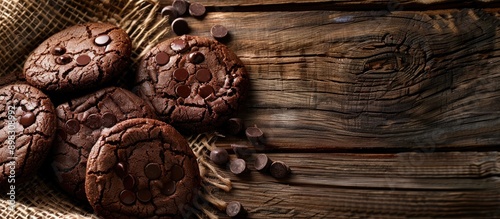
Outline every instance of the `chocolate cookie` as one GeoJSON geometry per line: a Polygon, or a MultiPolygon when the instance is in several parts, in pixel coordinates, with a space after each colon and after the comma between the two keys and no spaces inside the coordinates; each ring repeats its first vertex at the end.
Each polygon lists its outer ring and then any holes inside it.
{"type": "Polygon", "coordinates": [[[119,88],[111,87],[96,92],[73,100],[67,103],[59,105],[56,109],[58,120],[58,137],[56,137],[52,151],[52,168],[60,185],[65,191],[81,200],[86,200],[84,184],[87,161],[88,154],[100,136],[103,129],[112,127],[117,123],[132,118],[156,118],[153,110],[140,98],[129,91],[119,88]]]}
{"type": "Polygon", "coordinates": [[[131,52],[131,42],[126,32],[114,25],[101,23],[87,23],[70,27],[52,36],[46,40],[31,53],[27,59],[24,66],[24,74],[28,83],[43,90],[64,92],[69,91],[80,91],[98,87],[123,73],[125,69],[128,65],[131,52]]]}
{"type": "Polygon", "coordinates": [[[187,140],[171,126],[158,120],[148,119],[131,119],[122,122],[105,131],[91,150],[88,161],[85,188],[88,199],[97,214],[106,218],[169,218],[182,214],[184,207],[190,204],[201,181],[196,158],[188,145],[187,140]]]}
{"type": "Polygon", "coordinates": [[[2,142],[0,149],[0,166],[1,170],[0,179],[0,187],[9,187],[14,186],[22,180],[32,176],[42,164],[51,146],[55,131],[56,121],[53,104],[47,96],[39,90],[29,85],[23,84],[8,85],[0,89],[0,142],[2,142]]]}
{"type": "Polygon", "coordinates": [[[161,119],[177,128],[181,131],[198,132],[208,131],[222,124],[236,112],[248,88],[249,83],[248,76],[243,64],[236,55],[225,46],[214,40],[202,37],[184,35],[161,42],[149,51],[141,61],[136,79],[137,86],[135,88],[136,92],[145,99],[149,101],[161,119]]]}

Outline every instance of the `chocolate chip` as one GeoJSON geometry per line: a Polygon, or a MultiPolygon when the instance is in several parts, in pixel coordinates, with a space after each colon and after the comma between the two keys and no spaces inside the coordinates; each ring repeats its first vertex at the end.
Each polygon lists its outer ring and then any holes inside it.
{"type": "Polygon", "coordinates": [[[123,185],[125,189],[132,190],[134,189],[136,185],[136,181],[134,176],[130,174],[126,175],[123,179],[123,185]]]}
{"type": "Polygon", "coordinates": [[[267,171],[270,166],[272,162],[272,160],[268,158],[269,157],[265,154],[259,154],[255,156],[254,165],[255,169],[262,172],[267,171]]]}
{"type": "Polygon", "coordinates": [[[176,10],[178,15],[181,16],[185,14],[188,8],[188,2],[187,2],[184,0],[174,0],[172,4],[172,7],[176,10]]]}
{"type": "Polygon", "coordinates": [[[271,174],[274,178],[280,179],[284,178],[288,176],[290,172],[290,169],[284,162],[280,161],[274,161],[270,166],[269,170],[271,174]]]}
{"type": "Polygon", "coordinates": [[[243,207],[240,202],[236,201],[232,201],[228,203],[226,209],[226,214],[231,217],[235,217],[238,218],[242,217],[246,214],[246,210],[243,207]]]}
{"type": "Polygon", "coordinates": [[[203,53],[199,52],[193,52],[188,55],[188,60],[190,63],[197,64],[202,63],[205,59],[205,55],[204,57],[203,53]]]}
{"type": "Polygon", "coordinates": [[[245,173],[247,170],[247,166],[245,160],[241,159],[235,159],[230,162],[230,171],[234,174],[239,175],[245,173]]]}
{"type": "Polygon", "coordinates": [[[150,201],[152,197],[152,195],[150,191],[146,189],[144,189],[137,192],[137,199],[142,202],[145,203],[150,201]]]}
{"type": "Polygon", "coordinates": [[[245,145],[235,144],[231,144],[231,148],[232,148],[235,154],[238,158],[243,158],[245,159],[249,157],[252,153],[252,152],[249,147],[245,145]]]}
{"type": "Polygon", "coordinates": [[[178,181],[184,178],[184,171],[182,167],[178,165],[174,165],[171,170],[171,179],[175,181],[178,181]]]}
{"type": "Polygon", "coordinates": [[[206,98],[212,94],[213,94],[214,90],[213,90],[212,86],[208,85],[204,85],[199,88],[199,94],[202,98],[206,98]]]}
{"type": "Polygon", "coordinates": [[[224,149],[220,148],[216,148],[210,152],[210,158],[215,164],[222,165],[226,164],[228,162],[229,158],[228,152],[224,149]]]}
{"type": "Polygon", "coordinates": [[[170,46],[172,50],[174,50],[176,52],[181,52],[187,48],[187,42],[181,39],[177,39],[172,41],[170,46]]]}
{"type": "Polygon", "coordinates": [[[189,7],[189,12],[192,16],[196,17],[200,17],[204,15],[206,11],[206,10],[205,6],[199,3],[195,2],[196,3],[191,3],[189,7]]]}
{"type": "Polygon", "coordinates": [[[90,56],[86,55],[81,55],[77,57],[76,62],[78,66],[84,66],[90,63],[91,59],[90,56]]]}
{"type": "Polygon", "coordinates": [[[244,129],[244,125],[243,121],[239,118],[231,118],[228,120],[228,124],[227,128],[228,130],[231,134],[236,135],[240,133],[244,129]]]}
{"type": "Polygon", "coordinates": [[[155,57],[156,61],[157,64],[160,65],[164,65],[168,63],[170,59],[170,57],[167,53],[163,52],[158,52],[160,53],[157,53],[155,57]]]}
{"type": "Polygon", "coordinates": [[[55,47],[51,50],[51,54],[58,56],[63,55],[65,52],[66,54],[66,49],[63,47],[58,46],[56,47],[55,47]]]}
{"type": "Polygon", "coordinates": [[[189,97],[189,96],[191,92],[191,88],[189,86],[185,85],[181,85],[177,87],[176,87],[175,91],[177,95],[183,98],[185,98],[189,97]]]}
{"type": "Polygon", "coordinates": [[[101,121],[101,117],[97,114],[92,114],[88,116],[85,123],[87,126],[93,129],[95,129],[100,128],[102,124],[101,121]]]}
{"type": "Polygon", "coordinates": [[[58,56],[55,60],[57,64],[64,65],[70,63],[72,60],[71,56],[67,55],[61,55],[63,56],[58,56]]]}
{"type": "Polygon", "coordinates": [[[115,172],[119,177],[124,178],[122,177],[126,176],[127,172],[127,166],[126,164],[122,162],[118,162],[115,166],[114,171],[115,169],[115,172]]]}
{"type": "Polygon", "coordinates": [[[248,127],[245,132],[246,135],[249,141],[255,146],[263,146],[264,142],[264,134],[261,129],[260,129],[256,127],[248,127]]]}
{"type": "Polygon", "coordinates": [[[123,190],[120,194],[119,197],[121,202],[126,205],[132,205],[136,201],[136,197],[134,193],[131,191],[127,190],[123,190]]]}
{"type": "Polygon", "coordinates": [[[116,124],[117,123],[117,119],[115,115],[113,113],[107,112],[103,114],[102,117],[101,121],[103,126],[109,128],[116,124]]]}
{"type": "Polygon", "coordinates": [[[99,46],[105,46],[110,43],[111,39],[108,35],[99,35],[101,36],[97,36],[94,40],[95,44],[99,46]]]}
{"type": "Polygon", "coordinates": [[[212,75],[210,71],[210,70],[204,68],[196,71],[196,79],[200,82],[205,83],[203,82],[207,82],[211,80],[212,75]]]}
{"type": "Polygon", "coordinates": [[[80,129],[80,123],[75,119],[70,119],[65,123],[66,129],[67,134],[73,135],[78,133],[80,129]]]}
{"type": "Polygon", "coordinates": [[[170,195],[174,194],[176,190],[176,182],[171,180],[166,180],[168,181],[163,182],[163,185],[161,189],[162,194],[169,196],[170,195]]]}
{"type": "Polygon", "coordinates": [[[183,35],[189,33],[190,29],[189,30],[189,26],[186,20],[182,18],[177,18],[172,22],[171,27],[171,28],[175,34],[179,35],[183,35]]]}
{"type": "Polygon", "coordinates": [[[160,177],[162,172],[161,169],[160,165],[157,163],[150,163],[145,166],[144,170],[146,177],[147,177],[152,180],[157,179],[160,177]]]}
{"type": "Polygon", "coordinates": [[[222,39],[226,37],[228,35],[228,31],[226,27],[222,25],[217,24],[217,25],[212,26],[211,30],[211,34],[214,38],[218,39],[222,39]]]}
{"type": "Polygon", "coordinates": [[[35,123],[36,117],[34,113],[30,112],[25,112],[21,117],[19,121],[19,122],[23,127],[27,127],[35,123]]]}
{"type": "Polygon", "coordinates": [[[170,22],[177,18],[178,14],[177,15],[177,10],[172,6],[165,6],[161,11],[161,15],[164,16],[168,16],[169,22],[170,22]]]}
{"type": "Polygon", "coordinates": [[[184,81],[188,79],[189,75],[188,71],[187,70],[183,68],[178,68],[180,69],[176,69],[173,73],[173,76],[175,80],[180,81],[184,81]]]}

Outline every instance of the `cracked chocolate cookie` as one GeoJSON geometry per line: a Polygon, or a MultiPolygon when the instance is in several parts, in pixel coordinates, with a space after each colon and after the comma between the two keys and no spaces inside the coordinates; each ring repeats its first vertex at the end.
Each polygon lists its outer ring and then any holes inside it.
{"type": "Polygon", "coordinates": [[[1,170],[0,179],[0,188],[13,186],[36,173],[37,169],[41,166],[49,150],[52,143],[55,131],[56,121],[53,104],[47,96],[39,90],[29,85],[23,84],[8,85],[0,89],[0,142],[2,142],[0,149],[0,166],[1,170]]]}
{"type": "Polygon", "coordinates": [[[106,218],[169,218],[182,215],[184,207],[190,204],[199,186],[201,179],[196,159],[185,138],[171,126],[158,120],[150,119],[130,119],[117,124],[104,132],[92,149],[88,158],[85,188],[88,199],[97,214],[106,218]]]}
{"type": "Polygon", "coordinates": [[[98,23],[87,23],[73,26],[53,35],[36,48],[29,56],[24,66],[24,74],[27,82],[36,87],[47,91],[72,92],[91,89],[98,87],[123,73],[125,69],[128,65],[131,52],[131,42],[126,32],[118,27],[110,24],[98,23]]]}
{"type": "Polygon", "coordinates": [[[161,119],[183,132],[201,132],[208,131],[223,124],[236,112],[248,88],[249,83],[248,76],[243,64],[237,56],[224,45],[214,40],[202,37],[184,35],[161,42],[150,50],[141,61],[136,78],[136,86],[134,90],[151,104],[161,119]]]}
{"type": "Polygon", "coordinates": [[[129,91],[120,88],[110,87],[60,105],[56,109],[58,130],[51,154],[52,160],[51,165],[61,188],[71,195],[81,200],[87,201],[85,193],[85,179],[87,160],[88,155],[92,147],[97,141],[100,136],[103,129],[113,127],[116,123],[133,118],[156,118],[154,111],[140,98],[129,91]]]}

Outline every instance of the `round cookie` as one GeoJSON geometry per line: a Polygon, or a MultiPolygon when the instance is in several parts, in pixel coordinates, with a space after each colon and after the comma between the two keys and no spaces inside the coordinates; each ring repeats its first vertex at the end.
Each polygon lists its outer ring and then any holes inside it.
{"type": "Polygon", "coordinates": [[[81,200],[87,201],[84,185],[88,155],[92,147],[96,142],[100,136],[103,129],[112,127],[117,123],[132,118],[156,118],[154,111],[140,98],[129,91],[120,88],[110,87],[85,96],[81,97],[60,105],[56,108],[58,133],[53,146],[51,153],[52,160],[51,165],[54,172],[60,185],[63,190],[81,200]]]}
{"type": "Polygon", "coordinates": [[[171,126],[158,120],[141,118],[126,120],[105,131],[91,150],[88,161],[85,188],[88,199],[97,214],[106,218],[168,218],[181,215],[185,206],[190,204],[201,182],[196,158],[189,147],[186,139],[171,126]]]}
{"type": "Polygon", "coordinates": [[[39,90],[29,85],[23,84],[15,84],[5,86],[0,89],[0,142],[2,143],[0,147],[0,188],[9,187],[20,182],[36,173],[36,172],[43,162],[49,150],[53,140],[55,132],[56,121],[53,104],[47,96],[39,90]]]}
{"type": "Polygon", "coordinates": [[[28,57],[24,66],[24,74],[27,82],[36,87],[48,91],[71,92],[86,90],[98,87],[123,73],[128,65],[131,52],[131,41],[126,32],[115,25],[102,23],[87,23],[73,26],[63,30],[55,34],[47,39],[34,50],[28,57]]]}
{"type": "Polygon", "coordinates": [[[212,39],[201,37],[184,35],[161,42],[150,50],[141,61],[136,78],[135,92],[151,104],[161,119],[183,132],[202,132],[211,130],[221,125],[235,113],[244,97],[249,85],[249,79],[243,64],[237,56],[224,45],[212,39]]]}

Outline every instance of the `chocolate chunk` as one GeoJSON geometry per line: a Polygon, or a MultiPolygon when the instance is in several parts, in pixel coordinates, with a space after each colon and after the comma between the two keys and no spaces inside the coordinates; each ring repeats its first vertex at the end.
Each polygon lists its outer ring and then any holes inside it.
{"type": "Polygon", "coordinates": [[[104,46],[108,45],[111,41],[111,37],[110,39],[109,35],[99,35],[101,36],[97,36],[94,41],[97,46],[104,46]]]}
{"type": "Polygon", "coordinates": [[[199,94],[202,98],[206,98],[212,94],[213,94],[214,90],[212,86],[208,85],[204,85],[200,87],[198,92],[199,94]]]}
{"type": "Polygon", "coordinates": [[[146,177],[147,177],[152,180],[157,179],[161,176],[162,173],[160,165],[157,163],[150,163],[146,165],[144,170],[146,177]]]}
{"type": "Polygon", "coordinates": [[[107,112],[102,115],[102,125],[105,127],[109,128],[116,124],[117,123],[117,119],[115,115],[113,113],[107,112]]]}
{"type": "Polygon", "coordinates": [[[181,16],[185,14],[188,8],[188,2],[184,0],[174,0],[172,4],[172,6],[177,12],[178,16],[181,16]]]}
{"type": "Polygon", "coordinates": [[[245,160],[241,159],[235,159],[230,162],[230,171],[234,174],[239,175],[244,173],[247,172],[247,166],[245,160]]]}
{"type": "Polygon", "coordinates": [[[195,2],[196,3],[191,3],[189,7],[189,12],[192,16],[196,17],[200,17],[204,15],[206,11],[206,10],[205,6],[199,3],[195,2]]]}
{"type": "Polygon", "coordinates": [[[126,175],[123,179],[123,185],[125,189],[132,190],[134,189],[136,185],[136,181],[134,176],[130,174],[126,175]]]}
{"type": "Polygon", "coordinates": [[[19,122],[23,127],[27,127],[35,123],[36,117],[34,113],[30,112],[25,112],[21,117],[19,121],[19,122]]]}
{"type": "Polygon", "coordinates": [[[204,83],[210,81],[212,77],[210,70],[203,68],[196,71],[196,78],[199,82],[204,83]]]}
{"type": "Polygon", "coordinates": [[[58,56],[62,55],[66,53],[66,49],[65,48],[60,46],[58,46],[54,47],[51,51],[51,54],[58,56]]]}
{"type": "Polygon", "coordinates": [[[224,165],[228,162],[229,158],[229,154],[228,153],[225,149],[219,148],[215,148],[215,149],[211,151],[209,156],[212,161],[216,164],[220,165],[224,165]]]}
{"type": "Polygon", "coordinates": [[[217,25],[212,26],[211,31],[211,35],[216,39],[221,39],[225,38],[228,34],[228,31],[226,27],[222,25],[217,24],[217,25]]]}
{"type": "Polygon", "coordinates": [[[170,59],[170,57],[167,53],[163,52],[158,52],[160,53],[156,54],[156,63],[159,65],[164,65],[168,63],[170,59]]]}
{"type": "Polygon", "coordinates": [[[144,189],[137,192],[137,199],[142,202],[145,203],[149,202],[151,200],[152,196],[151,192],[147,189],[144,189]]]}
{"type": "Polygon", "coordinates": [[[245,209],[243,207],[240,202],[236,201],[232,201],[228,203],[226,209],[226,214],[231,217],[235,218],[239,218],[244,217],[247,213],[245,209]]]}
{"type": "Polygon", "coordinates": [[[259,154],[255,156],[254,165],[255,169],[262,172],[267,171],[270,166],[272,162],[272,160],[268,158],[269,157],[265,154],[259,154]]]}
{"type": "Polygon", "coordinates": [[[188,24],[186,20],[183,18],[177,18],[172,22],[171,27],[171,28],[175,34],[179,35],[183,35],[189,33],[190,29],[188,24]]]}
{"type": "Polygon", "coordinates": [[[173,73],[173,76],[175,80],[180,81],[184,81],[188,79],[189,75],[188,71],[186,69],[182,68],[180,68],[176,69],[173,73]]]}
{"type": "Polygon", "coordinates": [[[227,128],[230,133],[234,135],[241,133],[244,128],[244,124],[242,120],[239,118],[232,118],[228,120],[228,124],[227,128]]]}
{"type": "Polygon", "coordinates": [[[131,205],[135,203],[136,199],[136,198],[135,194],[131,191],[127,190],[124,190],[120,193],[119,197],[121,202],[126,205],[131,205]]]}
{"type": "Polygon", "coordinates": [[[189,86],[185,85],[180,85],[182,86],[178,86],[175,91],[177,95],[183,98],[185,98],[189,97],[189,96],[191,92],[191,88],[189,86]]]}
{"type": "Polygon", "coordinates": [[[180,52],[184,51],[187,47],[188,46],[186,41],[181,39],[177,39],[173,40],[170,44],[171,49],[175,51],[176,52],[180,52]]]}
{"type": "Polygon", "coordinates": [[[184,178],[184,171],[182,167],[178,165],[174,165],[171,170],[171,179],[175,181],[179,181],[184,178]]]}
{"type": "Polygon", "coordinates": [[[202,63],[205,59],[204,55],[200,52],[193,52],[188,55],[188,60],[189,62],[194,64],[198,64],[202,63]]]}
{"type": "Polygon", "coordinates": [[[66,129],[66,133],[72,135],[77,134],[79,132],[80,128],[80,124],[78,120],[74,119],[69,119],[65,124],[66,129]]]}
{"type": "Polygon", "coordinates": [[[262,147],[264,144],[264,134],[261,129],[260,129],[256,127],[248,127],[245,132],[246,135],[248,139],[252,144],[253,145],[257,147],[262,147]]]}
{"type": "Polygon", "coordinates": [[[274,161],[270,166],[269,170],[271,174],[274,178],[280,179],[284,178],[288,176],[290,172],[290,169],[284,162],[280,161],[274,161]]]}
{"type": "Polygon", "coordinates": [[[58,56],[55,60],[57,64],[61,65],[65,65],[71,62],[72,60],[71,56],[67,55],[61,55],[63,56],[58,56]]]}
{"type": "Polygon", "coordinates": [[[168,16],[169,22],[170,22],[177,18],[178,14],[177,15],[177,10],[172,6],[164,6],[166,7],[162,8],[161,13],[162,16],[168,16]]]}
{"type": "Polygon", "coordinates": [[[100,115],[96,114],[92,114],[87,117],[85,124],[86,125],[91,128],[94,129],[100,128],[102,124],[100,115]]]}
{"type": "Polygon", "coordinates": [[[235,144],[231,144],[231,147],[238,158],[242,158],[245,159],[251,156],[252,152],[253,152],[248,146],[244,145],[235,144]]]}
{"type": "Polygon", "coordinates": [[[127,166],[126,164],[122,162],[118,162],[115,166],[114,171],[115,169],[116,174],[121,178],[125,177],[127,174],[127,166]]]}
{"type": "Polygon", "coordinates": [[[76,62],[78,66],[84,66],[90,63],[91,62],[91,58],[87,55],[83,54],[85,55],[81,55],[77,57],[76,62]]]}
{"type": "Polygon", "coordinates": [[[176,182],[171,180],[166,180],[168,181],[163,182],[163,187],[161,189],[162,194],[169,196],[175,193],[176,189],[176,182]]]}

